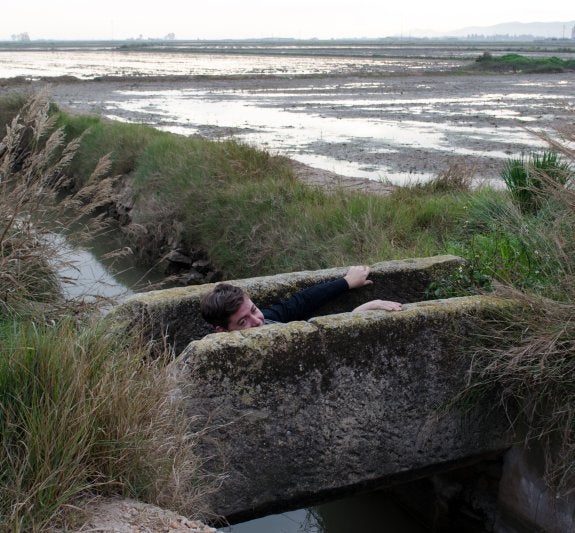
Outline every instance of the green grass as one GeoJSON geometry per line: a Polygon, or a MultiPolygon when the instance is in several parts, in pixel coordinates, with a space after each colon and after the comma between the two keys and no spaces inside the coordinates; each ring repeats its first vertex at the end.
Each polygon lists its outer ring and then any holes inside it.
{"type": "Polygon", "coordinates": [[[57,119],[57,127],[63,127],[68,138],[73,138],[85,132],[86,136],[69,168],[69,172],[77,184],[84,184],[100,158],[109,153],[112,163],[110,174],[115,175],[129,174],[133,172],[137,161],[150,140],[163,134],[147,126],[136,124],[128,124],[102,120],[101,118],[93,116],[77,116],[58,112],[57,119]]]}
{"type": "Polygon", "coordinates": [[[516,54],[506,54],[502,56],[494,56],[488,52],[484,52],[476,61],[471,68],[475,70],[498,72],[531,73],[543,73],[562,72],[575,70],[575,60],[572,59],[564,60],[557,57],[529,57],[516,54]]]}
{"type": "Polygon", "coordinates": [[[575,174],[574,170],[568,162],[562,159],[560,155],[552,151],[545,151],[541,154],[533,153],[526,159],[509,159],[503,169],[501,175],[514,200],[523,213],[527,214],[537,212],[548,194],[546,190],[549,180],[561,186],[565,185],[575,174]]]}
{"type": "Polygon", "coordinates": [[[367,263],[422,254],[439,253],[445,235],[457,220],[469,195],[468,191],[430,194],[417,189],[399,191],[387,197],[341,191],[328,192],[307,185],[295,179],[285,160],[233,141],[210,142],[197,138],[188,139],[166,135],[152,141],[142,154],[135,171],[136,205],[135,222],[146,227],[168,228],[175,220],[182,224],[183,239],[202,248],[216,265],[230,277],[250,276],[357,263],[367,263]]]}
{"type": "MultiPolygon", "coordinates": [[[[575,476],[575,382],[572,377],[575,367],[575,232],[575,196],[572,172],[558,172],[556,157],[543,154],[532,158],[527,170],[519,179],[524,180],[526,174],[531,177],[528,182],[521,181],[521,196],[517,192],[517,180],[507,180],[511,193],[498,199],[476,197],[470,204],[465,224],[449,249],[468,258],[475,273],[486,274],[506,284],[502,292],[523,302],[522,310],[486,323],[475,338],[474,359],[469,385],[463,396],[474,398],[497,398],[509,413],[515,413],[510,423],[521,439],[539,441],[545,453],[544,472],[548,483],[560,494],[571,493],[575,476]]],[[[562,132],[562,138],[552,143],[563,155],[568,163],[561,163],[562,170],[575,164],[575,153],[572,149],[575,133],[572,129],[562,132]]]]}

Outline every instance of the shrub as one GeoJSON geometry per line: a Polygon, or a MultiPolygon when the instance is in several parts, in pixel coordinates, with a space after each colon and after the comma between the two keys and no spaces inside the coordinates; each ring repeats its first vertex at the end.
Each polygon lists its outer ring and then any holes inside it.
{"type": "Polygon", "coordinates": [[[474,68],[476,69],[493,71],[498,72],[524,72],[528,73],[541,72],[559,72],[573,70],[575,69],[575,60],[570,59],[564,60],[554,56],[550,57],[530,57],[512,53],[496,57],[489,52],[485,52],[475,60],[474,68]]]}
{"type": "Polygon", "coordinates": [[[573,175],[573,170],[570,164],[562,159],[556,152],[546,151],[541,154],[533,154],[527,159],[512,159],[508,160],[501,174],[502,178],[517,204],[523,213],[536,213],[548,196],[546,185],[550,181],[558,185],[564,185],[573,175]]]}
{"type": "MultiPolygon", "coordinates": [[[[511,285],[505,292],[523,302],[523,311],[486,323],[484,329],[478,333],[474,362],[466,394],[472,397],[479,391],[490,397],[497,394],[507,411],[519,414],[510,422],[527,440],[534,439],[542,442],[545,453],[545,472],[549,484],[560,492],[567,493],[572,491],[575,474],[575,383],[575,289],[575,195],[570,168],[552,155],[533,159],[522,179],[527,175],[527,184],[520,183],[522,211],[503,202],[489,210],[485,204],[476,208],[470,217],[470,231],[482,235],[475,240],[477,253],[473,258],[479,267],[492,272],[511,285]]],[[[564,133],[565,142],[553,141],[553,147],[569,158],[571,164],[575,163],[575,154],[571,148],[575,135],[573,130],[564,133]]]]}

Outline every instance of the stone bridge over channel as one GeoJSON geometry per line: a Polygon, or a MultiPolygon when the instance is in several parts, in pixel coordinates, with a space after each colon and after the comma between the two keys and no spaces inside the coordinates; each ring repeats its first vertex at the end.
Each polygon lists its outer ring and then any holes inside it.
{"type": "MultiPolygon", "coordinates": [[[[344,294],[311,320],[214,335],[198,314],[199,297],[210,285],[156,291],[133,297],[120,308],[121,315],[143,326],[146,337],[161,343],[164,334],[179,355],[175,364],[190,416],[211,428],[201,444],[216,468],[228,473],[221,488],[213,497],[214,511],[233,520],[264,514],[285,506],[364,489],[389,486],[468,464],[505,449],[512,443],[503,414],[493,405],[482,403],[465,410],[446,409],[467,378],[471,357],[464,352],[465,341],[481,319],[512,303],[488,295],[426,301],[425,290],[429,284],[461,266],[462,260],[451,255],[431,258],[384,262],[372,266],[373,285],[344,294]],[[347,312],[357,305],[372,298],[402,301],[405,310],[394,313],[376,311],[354,314],[347,312]]],[[[261,306],[315,283],[344,275],[345,268],[237,280],[261,306]]]]}

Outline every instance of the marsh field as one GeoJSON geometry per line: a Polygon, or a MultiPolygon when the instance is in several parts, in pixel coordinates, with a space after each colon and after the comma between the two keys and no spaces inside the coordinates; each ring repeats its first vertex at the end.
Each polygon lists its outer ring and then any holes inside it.
{"type": "MultiPolygon", "coordinates": [[[[472,267],[430,289],[430,298],[490,289],[490,278],[525,292],[535,310],[533,321],[511,339],[506,328],[494,362],[477,379],[479,383],[502,383],[510,395],[501,402],[517,400],[525,417],[528,437],[561,436],[557,460],[550,461],[546,475],[557,486],[568,486],[573,464],[573,381],[555,376],[573,376],[573,168],[548,156],[533,174],[535,162],[524,158],[512,170],[519,170],[528,182],[511,182],[506,188],[500,174],[510,157],[521,157],[549,147],[537,133],[548,132],[555,148],[573,165],[574,42],[545,41],[540,43],[433,43],[434,42],[0,43],[1,120],[10,121],[15,113],[11,96],[47,90],[56,107],[40,101],[21,130],[8,128],[7,139],[21,131],[19,149],[0,153],[5,184],[36,176],[36,188],[23,186],[0,188],[0,260],[4,389],[13,385],[24,395],[29,388],[12,377],[20,370],[7,364],[18,354],[32,362],[30,334],[40,348],[51,347],[55,363],[37,381],[49,383],[60,368],[75,368],[61,357],[77,356],[61,348],[87,338],[87,369],[99,349],[112,362],[145,357],[121,339],[117,346],[92,346],[91,329],[70,325],[66,335],[48,326],[37,333],[36,324],[46,321],[41,311],[61,305],[56,283],[39,283],[36,273],[45,271],[46,243],[34,237],[48,218],[35,199],[46,192],[46,167],[51,173],[66,166],[58,158],[78,152],[67,161],[65,191],[75,190],[80,206],[108,207],[113,191],[128,183],[134,190],[134,225],[148,232],[139,247],[156,246],[155,237],[165,231],[169,250],[184,244],[199,248],[228,279],[451,252],[466,258],[472,267]],[[313,184],[335,181],[344,186],[334,194],[296,181],[284,159],[275,154],[291,157],[296,175],[313,184]],[[108,179],[97,171],[101,156],[112,154],[108,179]],[[35,220],[23,239],[20,211],[35,220]],[[472,174],[477,184],[486,181],[497,186],[475,189],[466,180],[472,174]],[[20,267],[22,257],[40,260],[27,271],[20,267]],[[380,197],[348,189],[390,193],[380,197]],[[162,209],[146,199],[159,195],[162,209]],[[515,350],[527,361],[517,368],[515,350]],[[74,149],[74,138],[88,131],[74,149]]],[[[11,499],[1,497],[0,526],[10,524],[13,531],[40,530],[47,522],[66,520],[62,508],[80,492],[122,493],[184,511],[186,516],[203,512],[194,498],[180,501],[177,487],[166,482],[163,459],[151,465],[140,462],[158,435],[143,434],[143,446],[127,462],[120,453],[117,460],[128,467],[110,471],[78,449],[79,463],[87,472],[70,469],[70,461],[41,470],[51,479],[52,471],[64,473],[70,488],[63,483],[36,482],[36,472],[22,446],[22,469],[5,474],[11,499]]],[[[319,516],[327,523],[331,512],[342,505],[262,519],[229,531],[289,531],[276,521],[287,518],[292,532],[338,533],[313,521],[319,516]]],[[[168,420],[153,397],[149,412],[141,416],[145,429],[156,427],[165,438],[186,437],[178,419],[167,430],[154,417],[168,420]]],[[[67,385],[55,394],[65,402],[49,412],[42,403],[38,418],[62,440],[62,450],[70,447],[58,425],[42,416],[69,412],[67,385]]],[[[351,502],[371,524],[392,521],[378,511],[381,502],[368,502],[373,516],[365,510],[364,501],[351,502]]],[[[100,458],[100,423],[89,411],[84,431],[95,443],[95,458],[100,458]]],[[[155,366],[135,384],[162,391],[155,381],[164,375],[155,366]]],[[[3,432],[20,443],[20,423],[16,416],[3,432]]],[[[106,413],[104,440],[122,423],[106,413]]],[[[101,388],[112,415],[125,413],[109,400],[108,386],[101,388]]],[[[112,388],[130,393],[121,379],[112,388]]],[[[27,432],[30,438],[49,433],[43,430],[27,432]]],[[[190,484],[199,474],[190,468],[190,484]]],[[[0,459],[17,465],[9,454],[0,459]]]]}
{"type": "Polygon", "coordinates": [[[553,57],[566,63],[575,57],[575,44],[568,41],[548,41],[524,43],[393,41],[198,42],[52,43],[16,47],[8,43],[0,47],[0,92],[47,85],[53,99],[65,109],[85,113],[94,113],[117,120],[151,125],[161,130],[216,139],[232,138],[287,156],[316,170],[306,172],[310,180],[321,181],[324,173],[399,184],[428,179],[456,165],[465,165],[480,180],[497,180],[505,159],[527,154],[545,145],[527,129],[542,131],[558,130],[569,118],[568,113],[575,103],[573,87],[575,72],[545,64],[553,57]],[[477,60],[486,54],[496,57],[514,53],[541,63],[528,70],[514,66],[499,72],[486,72],[477,60]]]}

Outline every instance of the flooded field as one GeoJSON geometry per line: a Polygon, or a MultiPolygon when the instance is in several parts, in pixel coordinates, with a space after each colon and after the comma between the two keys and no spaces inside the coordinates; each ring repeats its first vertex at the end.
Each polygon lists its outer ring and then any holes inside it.
{"type": "Polygon", "coordinates": [[[534,46],[467,45],[333,44],[280,45],[217,43],[191,43],[167,47],[141,46],[34,49],[8,50],[0,48],[0,77],[8,79],[0,92],[17,89],[14,77],[24,77],[37,87],[48,83],[54,99],[63,107],[85,113],[97,113],[115,120],[142,123],[183,135],[199,134],[211,138],[235,138],[290,157],[314,168],[346,176],[402,183],[430,178],[457,164],[474,170],[478,179],[496,180],[507,157],[520,157],[545,145],[537,136],[525,129],[551,131],[570,119],[575,103],[575,73],[526,75],[462,75],[455,69],[470,63],[486,50],[493,54],[514,51],[527,55],[558,55],[572,58],[574,53],[534,46]],[[69,81],[61,76],[72,76],[82,81],[69,81]]]}
{"type": "MultiPolygon", "coordinates": [[[[64,109],[82,113],[94,113],[119,121],[148,124],[159,129],[185,135],[202,135],[213,139],[234,138],[292,158],[317,170],[353,177],[402,183],[428,179],[458,164],[474,171],[478,180],[496,180],[507,157],[519,157],[545,146],[535,132],[556,130],[567,122],[573,123],[575,74],[499,75],[463,74],[454,69],[467,65],[485,51],[495,54],[513,51],[527,55],[573,57],[573,53],[538,46],[460,45],[369,45],[335,44],[277,45],[216,43],[179,45],[174,42],[168,49],[151,46],[31,46],[19,49],[0,47],[0,95],[47,87],[54,100],[64,109]]],[[[256,532],[330,533],[373,528],[374,524],[390,524],[390,529],[420,533],[425,528],[384,497],[369,494],[313,508],[297,510],[226,528],[229,533],[256,532]]],[[[108,297],[123,296],[148,273],[139,273],[136,280],[112,279],[93,257],[72,249],[71,260],[87,264],[70,270],[65,276],[86,292],[97,292],[95,280],[106,288],[108,297]]]]}

